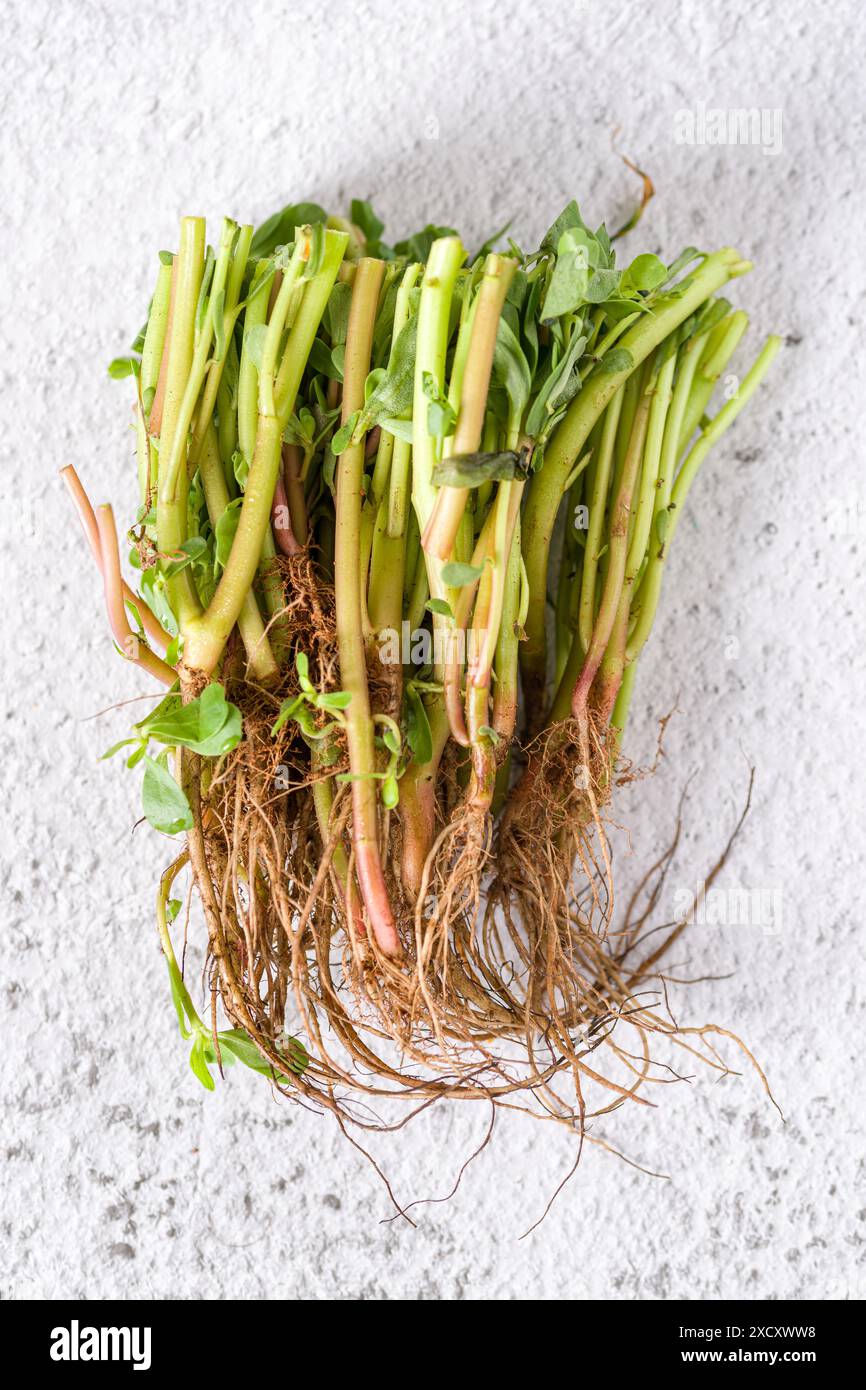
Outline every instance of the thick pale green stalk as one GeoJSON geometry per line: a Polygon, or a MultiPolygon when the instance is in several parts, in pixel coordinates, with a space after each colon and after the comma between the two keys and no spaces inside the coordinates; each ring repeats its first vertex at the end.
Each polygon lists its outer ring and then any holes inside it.
{"type": "MultiPolygon", "coordinates": [[[[339,457],[337,468],[335,564],[336,617],[341,685],[352,697],[344,716],[352,778],[352,837],[358,882],[378,948],[388,955],[400,954],[400,943],[389,901],[379,853],[376,760],[367,678],[365,645],[362,623],[362,578],[360,566],[361,518],[364,466],[364,439],[350,445],[339,457]]],[[[368,374],[379,292],[385,264],[372,258],[361,258],[354,277],[345,355],[342,410],[343,425],[364,405],[364,382],[368,374]]]]}
{"type": "Polygon", "coordinates": [[[237,229],[236,224],[229,219],[224,219],[220,250],[214,268],[213,279],[208,291],[208,304],[203,322],[195,334],[193,355],[178,411],[167,446],[163,441],[160,459],[159,493],[160,503],[171,504],[185,490],[188,479],[187,461],[189,432],[208,369],[211,349],[214,338],[214,312],[219,298],[224,295],[237,229]]]}
{"type": "MultiPolygon", "coordinates": [[[[487,257],[483,277],[472,306],[471,335],[461,384],[458,416],[449,454],[475,453],[479,449],[485,420],[490,379],[500,317],[508,289],[516,269],[516,261],[492,253],[487,257]]],[[[469,488],[444,487],[439,490],[430,519],[421,540],[426,552],[442,561],[451,558],[458,529],[467,504],[469,488]]]]}
{"type": "MultiPolygon", "coordinates": [[[[411,445],[382,429],[372,481],[373,497],[377,503],[383,498],[386,485],[388,489],[388,535],[393,538],[403,535],[406,525],[411,455],[411,445]]],[[[412,263],[405,270],[396,297],[389,363],[389,368],[393,366],[396,342],[410,315],[410,296],[423,269],[419,263],[412,263]]],[[[411,419],[411,409],[405,412],[402,418],[411,419]]]]}
{"type": "Polygon", "coordinates": [[[267,286],[262,283],[267,270],[266,262],[259,262],[255,269],[244,312],[242,345],[238,381],[238,440],[240,450],[249,465],[254,454],[258,415],[258,369],[250,350],[251,334],[267,321],[268,299],[267,286]]]}
{"type": "Polygon", "coordinates": [[[634,509],[634,526],[630,541],[626,571],[626,582],[633,583],[644,560],[654,516],[654,500],[656,495],[666,418],[672,399],[672,385],[677,356],[672,354],[662,366],[651,389],[652,395],[646,441],[641,470],[637,503],[634,509]]]}
{"type": "Polygon", "coordinates": [[[619,739],[623,733],[627,720],[631,704],[637,670],[637,662],[633,661],[626,665],[619,691],[611,718],[611,725],[619,739]]]}
{"type": "Polygon", "coordinates": [[[525,699],[530,707],[543,704],[546,675],[545,617],[549,547],[565,484],[596,420],[625,380],[670,333],[733,276],[745,273],[752,265],[731,248],[725,248],[707,257],[699,269],[679,285],[677,293],[660,296],[652,310],[624,334],[619,344],[630,352],[632,366],[589,379],[570,407],[546,451],[543,465],[530,484],[523,520],[523,549],[530,590],[530,604],[526,625],[527,641],[522,644],[521,655],[525,699]]]}
{"type": "Polygon", "coordinates": [[[502,741],[509,741],[514,734],[517,712],[520,602],[522,585],[521,572],[520,518],[518,514],[507,569],[500,627],[494,663],[496,678],[494,689],[492,726],[502,741]]]}
{"type": "Polygon", "coordinates": [[[579,612],[579,639],[584,653],[589,649],[596,613],[596,579],[600,552],[603,542],[603,532],[615,445],[624,396],[624,387],[615,393],[605,412],[597,454],[594,464],[587,533],[582,573],[579,612]]]}
{"type": "Polygon", "coordinates": [[[141,404],[137,413],[137,452],[140,502],[144,505],[155,486],[155,470],[151,463],[151,453],[147,425],[147,418],[152,400],[148,404],[148,398],[156,389],[166,334],[171,293],[172,265],[160,262],[156,285],[150,309],[142,352],[140,382],[141,404]]]}
{"type": "MultiPolygon", "coordinates": [[[[282,433],[294,405],[295,395],[345,250],[346,235],[328,230],[322,267],[305,286],[285,349],[276,384],[272,375],[262,394],[263,369],[260,375],[260,403],[266,406],[265,413],[260,409],[253,455],[233,546],[224,572],[206,614],[187,629],[184,659],[191,667],[210,673],[214,668],[255,577],[270,519],[271,506],[281,461],[282,433]],[[276,413],[266,413],[273,404],[276,413]]],[[[262,360],[276,361],[266,339],[262,360]]]]}
{"type": "Polygon", "coordinates": [[[440,391],[444,391],[446,357],[451,300],[457,275],[465,256],[465,252],[459,237],[439,238],[433,243],[422,284],[418,313],[413,409],[413,471],[412,494],[422,536],[436,500],[436,489],[432,480],[433,467],[437,461],[436,440],[429,434],[427,426],[429,401],[424,392],[423,383],[425,373],[431,373],[440,391]]]}
{"type": "MultiPolygon", "coordinates": [[[[264,684],[276,681],[279,676],[279,668],[272,651],[254,593],[251,588],[246,595],[237,623],[247,656],[249,677],[264,684]]],[[[231,501],[217,441],[215,428],[211,420],[200,450],[198,464],[211,524],[214,528],[231,501]]]]}
{"type": "Polygon", "coordinates": [[[470,664],[468,681],[475,686],[488,685],[500,627],[509,557],[524,487],[523,481],[500,482],[494,507],[493,533],[494,537],[493,559],[490,568],[490,596],[483,622],[475,624],[481,643],[470,664]]]}
{"type": "MultiPolygon", "coordinates": [[[[203,439],[214,413],[214,408],[220,396],[220,389],[232,342],[232,338],[239,311],[239,299],[253,231],[252,225],[245,225],[238,230],[232,260],[226,277],[223,319],[223,334],[225,349],[220,360],[211,359],[200,403],[196,411],[194,428],[189,458],[190,472],[194,470],[203,439]]],[[[221,435],[226,427],[221,419],[221,435]]]]}
{"type": "Polygon", "coordinates": [[[401,879],[410,901],[415,902],[422,885],[424,867],[434,837],[436,821],[436,779],[441,758],[448,741],[449,723],[440,697],[425,704],[432,736],[433,754],[429,764],[412,762],[401,780],[399,805],[402,833],[401,879]]]}
{"type": "MultiPolygon", "coordinates": [[[[181,220],[180,242],[174,268],[175,281],[171,331],[167,347],[168,360],[160,432],[159,455],[160,460],[157,517],[158,546],[163,555],[176,554],[187,536],[187,504],[188,482],[185,465],[176,470],[173,479],[166,461],[186,447],[186,428],[180,430],[188,381],[194,357],[196,311],[204,266],[205,224],[202,218],[188,217],[181,220]]],[[[182,630],[188,622],[200,614],[201,607],[188,566],[167,582],[168,597],[182,630]]]]}
{"type": "Polygon", "coordinates": [[[373,633],[378,633],[383,629],[393,629],[399,633],[402,619],[406,533],[390,536],[388,529],[388,500],[382,500],[377,513],[372,545],[368,599],[367,605],[369,620],[373,633]]]}
{"type": "Polygon", "coordinates": [[[408,509],[412,452],[411,443],[394,437],[388,485],[387,510],[387,527],[389,536],[396,537],[403,535],[406,528],[408,509]]]}
{"type": "MultiPolygon", "coordinates": [[[[258,424],[259,386],[259,371],[250,349],[251,331],[267,323],[269,296],[268,284],[273,285],[273,280],[263,284],[267,271],[266,263],[260,262],[254,272],[244,316],[244,327],[238,384],[238,446],[248,465],[254,457],[258,424]]],[[[269,523],[263,535],[258,568],[267,611],[273,619],[283,606],[281,585],[276,570],[276,551],[271,528],[269,523]]],[[[286,626],[278,619],[270,630],[277,650],[284,654],[287,642],[286,626]]]]}

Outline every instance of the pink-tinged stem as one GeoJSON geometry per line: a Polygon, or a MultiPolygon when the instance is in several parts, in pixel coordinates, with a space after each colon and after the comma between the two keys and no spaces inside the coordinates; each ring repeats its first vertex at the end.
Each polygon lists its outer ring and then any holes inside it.
{"type": "Polygon", "coordinates": [[[366,438],[365,447],[365,461],[369,461],[375,457],[377,453],[381,436],[381,428],[377,425],[369,433],[366,438]]]}
{"type": "Polygon", "coordinates": [[[110,626],[116,641],[125,657],[168,686],[172,686],[177,678],[175,671],[140,642],[139,638],[132,632],[126,614],[116,528],[111,505],[101,504],[95,512],[99,540],[106,607],[110,626]]]}
{"type": "MultiPolygon", "coordinates": [[[[81,525],[95,562],[102,575],[103,569],[102,554],[96,517],[86,492],[73,466],[68,464],[60,472],[76,507],[81,525]]],[[[133,604],[148,637],[165,650],[172,641],[145,602],[139,598],[125,581],[121,579],[123,599],[133,604]]]]}
{"type": "MultiPolygon", "coordinates": [[[[453,626],[446,629],[447,643],[443,675],[443,689],[445,705],[452,736],[457,743],[464,747],[469,747],[471,742],[464,714],[461,678],[467,630],[480,580],[476,579],[458,590],[453,626]]],[[[490,554],[492,510],[486,519],[476,544],[472,559],[473,568],[481,568],[490,554]]]]}
{"type": "Polygon", "coordinates": [[[287,557],[297,555],[302,549],[293,531],[288,498],[282,476],[278,475],[274,490],[271,512],[271,524],[276,548],[287,557]]]}
{"type": "Polygon", "coordinates": [[[305,492],[301,474],[303,463],[303,453],[297,445],[284,444],[282,452],[283,466],[283,479],[289,510],[292,532],[300,547],[304,547],[308,542],[309,530],[305,492]]]}
{"type": "MultiPolygon", "coordinates": [[[[336,618],[342,686],[352,697],[344,715],[352,779],[352,833],[356,873],[372,931],[379,947],[387,956],[399,955],[401,948],[384,878],[378,844],[378,784],[375,779],[376,759],[367,677],[365,643],[362,622],[362,584],[359,561],[361,550],[361,517],[365,446],[361,442],[349,446],[339,457],[337,472],[335,552],[335,584],[336,618]]],[[[368,374],[378,297],[384,271],[383,262],[363,257],[358,263],[354,279],[346,345],[342,409],[342,422],[347,423],[351,415],[363,406],[365,381],[368,374]]]]}

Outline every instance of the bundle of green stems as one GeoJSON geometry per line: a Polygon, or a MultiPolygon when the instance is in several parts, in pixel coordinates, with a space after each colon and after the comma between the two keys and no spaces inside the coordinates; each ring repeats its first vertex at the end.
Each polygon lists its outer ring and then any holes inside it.
{"type": "MultiPolygon", "coordinates": [[[[771,336],[745,371],[732,363],[749,321],[722,293],[752,266],[736,250],[685,251],[670,263],[643,253],[619,269],[604,225],[592,232],[571,202],[532,253],[514,244],[471,254],[454,230],[431,226],[392,247],[369,204],[356,201],[347,220],[309,204],[289,205],[256,231],[226,218],[211,248],[202,217],[183,218],[176,252],[161,253],[147,319],[131,353],[109,369],[134,385],[137,509],[127,542],[136,584],[125,581],[111,506],[92,508],[72,466],[63,470],[100,571],[114,644],[168,693],[123,743],[128,766],[144,766],[144,814],[159,831],[189,837],[160,886],[159,921],[181,1025],[194,1034],[198,1075],[232,1051],[249,1065],[300,1083],[310,1045],[277,1043],[292,985],[291,952],[317,954],[310,927],[326,902],[325,940],[347,942],[381,992],[419,971],[425,955],[425,897],[435,870],[448,879],[448,825],[479,826],[484,852],[471,863],[478,883],[495,869],[495,825],[519,818],[557,731],[588,729],[611,769],[620,753],[639,661],[658,612],[670,550],[699,468],[759,386],[780,345],[771,336]],[[190,861],[206,908],[211,952],[233,1030],[217,1034],[198,1017],[170,944],[170,884],[190,861]],[[253,834],[252,801],[262,810],[253,834]]],[[[405,1041],[414,1005],[393,1032],[405,1041]]]]}

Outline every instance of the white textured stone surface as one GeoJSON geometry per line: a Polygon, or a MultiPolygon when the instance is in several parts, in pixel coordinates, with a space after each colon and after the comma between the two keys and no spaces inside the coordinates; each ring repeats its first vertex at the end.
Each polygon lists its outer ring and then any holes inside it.
{"type": "MultiPolygon", "coordinates": [[[[862,1079],[863,583],[863,9],[855,0],[832,4],[544,4],[515,0],[435,4],[110,4],[2,4],[3,272],[0,352],[3,410],[3,915],[2,1295],[448,1299],[863,1296],[862,1079]],[[655,719],[679,698],[663,770],[620,803],[641,857],[664,843],[683,782],[692,774],[686,835],[673,887],[691,885],[724,840],[744,793],[748,760],[758,765],[756,803],[724,882],[784,891],[784,927],[775,937],[749,927],[694,929],[679,973],[725,977],[671,992],[677,1016],[730,1023],[760,1055],[788,1121],[783,1126],[752,1075],[660,1089],[655,1112],[620,1111],[599,1131],[671,1181],[656,1181],[595,1150],[535,1235],[517,1240],[574,1158],[568,1135],[516,1118],[504,1121],[450,1204],[418,1208],[418,1230],[394,1223],[377,1177],[328,1121],[275,1101],[254,1077],[233,1072],[215,1096],[205,1096],[184,1062],[152,922],[153,866],[167,856],[137,817],[135,781],[96,757],[126,726],[127,711],[91,716],[142,687],[111,653],[94,573],[54,473],[72,460],[96,498],[131,505],[131,447],[123,389],[106,380],[105,364],[138,330],[158,246],[170,246],[182,211],[259,219],[287,198],[314,197],[333,206],[370,194],[394,235],[432,216],[480,237],[515,213],[515,235],[534,238],[572,193],[593,217],[622,218],[636,193],[633,179],[610,151],[614,125],[623,147],[652,172],[659,193],[634,241],[673,254],[684,244],[736,244],[759,264],[734,295],[755,316],[751,344],[775,328],[791,341],[769,384],[700,479],[675,547],[663,613],[640,678],[629,751],[640,761],[652,756],[655,719]],[[674,113],[697,104],[782,110],[782,151],[677,144],[674,113]]],[[[401,1199],[442,1194],[487,1123],[486,1111],[452,1106],[372,1145],[401,1199]]]]}

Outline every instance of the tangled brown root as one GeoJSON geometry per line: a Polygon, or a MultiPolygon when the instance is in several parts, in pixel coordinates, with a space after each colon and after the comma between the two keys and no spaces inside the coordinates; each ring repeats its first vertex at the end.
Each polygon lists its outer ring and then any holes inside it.
{"type": "MultiPolygon", "coordinates": [[[[250,1034],[284,1092],[363,1127],[382,1128],[367,1107],[381,1096],[403,1095],[414,1109],[443,1098],[480,1099],[554,1119],[591,1138],[586,1125],[628,1101],[649,1105],[646,1092],[681,1075],[653,1054],[659,1040],[723,1072],[729,1069],[709,1040],[713,1031],[679,1027],[667,1008],[660,958],[687,925],[681,922],[649,956],[640,950],[676,845],[650,870],[618,927],[615,923],[608,815],[617,753],[603,730],[570,720],[546,730],[526,749],[527,767],[498,825],[460,792],[453,774],[440,777],[439,828],[413,903],[398,882],[399,828],[394,813],[381,812],[383,854],[405,953],[398,959],[384,957],[368,931],[353,881],[349,789],[338,785],[325,819],[315,797],[318,784],[348,767],[339,737],[326,770],[317,767],[295,724],[270,733],[281,701],[297,693],[296,676],[288,670],[281,687],[267,690],[236,678],[228,692],[244,715],[245,740],[204,780],[197,759],[186,762],[186,782],[195,824],[189,835],[190,860],[207,923],[216,1035],[216,996],[230,1020],[250,1034]],[[302,1039],[310,1062],[299,1071],[286,1051],[286,1034],[302,1039]]],[[[332,596],[305,554],[278,561],[291,596],[292,624],[319,690],[337,686],[332,596]]]]}

